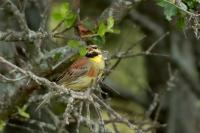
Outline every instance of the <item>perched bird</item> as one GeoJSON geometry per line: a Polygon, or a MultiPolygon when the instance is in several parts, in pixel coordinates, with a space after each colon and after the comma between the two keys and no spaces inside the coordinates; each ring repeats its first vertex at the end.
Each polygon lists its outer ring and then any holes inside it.
{"type": "Polygon", "coordinates": [[[72,64],[59,78],[57,83],[69,89],[76,91],[83,91],[87,90],[87,88],[91,87],[97,80],[98,79],[102,76],[105,65],[104,58],[103,58],[101,50],[95,45],[90,45],[88,46],[87,47],[87,51],[85,56],[78,59],[74,62],[72,64]]]}

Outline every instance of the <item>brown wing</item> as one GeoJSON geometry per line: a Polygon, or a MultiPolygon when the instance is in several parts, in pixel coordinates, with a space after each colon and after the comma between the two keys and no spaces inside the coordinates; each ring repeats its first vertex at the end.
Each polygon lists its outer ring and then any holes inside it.
{"type": "Polygon", "coordinates": [[[83,57],[79,59],[74,62],[57,80],[59,84],[62,84],[64,82],[70,83],[71,82],[77,79],[77,78],[82,76],[83,75],[87,74],[87,73],[89,69],[91,64],[86,57],[83,57]]]}

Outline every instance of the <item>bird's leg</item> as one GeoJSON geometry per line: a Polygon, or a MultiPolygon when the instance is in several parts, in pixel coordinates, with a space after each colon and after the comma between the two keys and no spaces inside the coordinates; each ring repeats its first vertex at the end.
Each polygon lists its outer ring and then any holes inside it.
{"type": "Polygon", "coordinates": [[[91,93],[92,89],[92,87],[91,87],[87,89],[85,93],[86,96],[89,97],[91,93]]]}

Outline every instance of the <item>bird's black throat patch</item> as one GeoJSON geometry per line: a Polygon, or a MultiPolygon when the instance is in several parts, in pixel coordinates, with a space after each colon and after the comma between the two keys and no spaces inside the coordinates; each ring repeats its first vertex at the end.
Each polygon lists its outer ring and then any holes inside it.
{"type": "Polygon", "coordinates": [[[88,52],[88,54],[87,52],[85,56],[89,58],[92,58],[99,55],[97,52],[88,52]]]}

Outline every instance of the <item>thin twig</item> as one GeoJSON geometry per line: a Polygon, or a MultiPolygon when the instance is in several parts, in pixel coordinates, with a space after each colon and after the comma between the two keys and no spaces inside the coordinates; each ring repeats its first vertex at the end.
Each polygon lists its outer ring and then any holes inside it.
{"type": "Polygon", "coordinates": [[[48,18],[48,14],[52,0],[48,0],[47,5],[42,14],[41,13],[42,20],[40,24],[39,32],[40,31],[44,31],[44,29],[47,23],[48,18]]]}
{"type": "Polygon", "coordinates": [[[65,19],[62,20],[55,26],[56,27],[52,29],[52,32],[54,32],[64,23],[65,19]]]}
{"type": "Polygon", "coordinates": [[[19,9],[17,7],[12,1],[8,0],[3,0],[3,4],[4,3],[6,8],[12,12],[15,16],[17,21],[18,21],[21,28],[23,30],[27,32],[29,31],[29,29],[26,22],[24,15],[25,14],[20,13],[19,9]]]}
{"type": "Polygon", "coordinates": [[[166,0],[162,0],[172,5],[173,6],[174,6],[180,10],[186,13],[191,16],[196,16],[197,18],[200,14],[195,14],[187,10],[185,10],[181,7],[178,6],[170,1],[166,0]]]}
{"type": "MultiPolygon", "coordinates": [[[[109,69],[109,70],[106,74],[107,77],[111,72],[113,70],[118,66],[122,59],[121,57],[118,57],[117,61],[113,64],[115,65],[112,65],[109,69]]],[[[138,42],[140,42],[147,36],[145,36],[143,37],[135,43],[128,48],[127,49],[125,52],[122,53],[126,54],[130,52],[128,51],[130,51],[136,46],[140,43],[138,42]]],[[[115,56],[118,54],[114,55],[111,57],[111,59],[115,56]]],[[[120,56],[123,54],[118,55],[120,56]]]]}
{"type": "Polygon", "coordinates": [[[8,31],[6,32],[0,31],[0,41],[11,42],[16,41],[14,42],[19,41],[28,41],[32,42],[36,39],[41,39],[49,37],[53,37],[53,34],[48,33],[46,32],[42,32],[38,31],[38,32],[33,31],[29,31],[28,33],[25,31],[8,31]]]}
{"type": "Polygon", "coordinates": [[[164,34],[150,46],[146,51],[146,53],[150,53],[155,46],[168,35],[169,35],[169,32],[167,32],[164,34]]]}
{"type": "MultiPolygon", "coordinates": [[[[112,123],[113,129],[115,132],[116,133],[120,133],[119,130],[118,130],[116,125],[114,121],[110,122],[112,123]]],[[[107,112],[109,119],[113,119],[111,115],[108,113],[107,112]]]]}
{"type": "MultiPolygon", "coordinates": [[[[80,124],[81,120],[78,118],[77,120],[76,133],[79,133],[80,128],[80,124]]],[[[80,117],[82,115],[83,105],[83,101],[80,102],[79,113],[78,111],[80,117]]]]}
{"type": "Polygon", "coordinates": [[[73,102],[74,100],[71,96],[68,100],[68,102],[67,106],[63,115],[64,118],[62,122],[61,121],[61,126],[58,132],[61,133],[64,131],[65,124],[66,125],[70,124],[69,123],[69,119],[71,111],[72,113],[73,107],[73,102]]]}
{"type": "Polygon", "coordinates": [[[157,106],[159,102],[159,94],[155,93],[154,96],[153,101],[149,107],[149,108],[145,114],[145,118],[147,119],[150,118],[151,115],[157,106]]]}
{"type": "Polygon", "coordinates": [[[142,131],[139,129],[138,129],[136,125],[134,125],[128,121],[128,120],[124,118],[116,112],[108,105],[100,99],[94,94],[92,94],[92,96],[96,102],[97,102],[105,108],[108,112],[109,113],[121,121],[125,124],[130,128],[135,130],[137,133],[141,133],[142,131]]]}
{"type": "Polygon", "coordinates": [[[65,88],[65,87],[58,85],[54,82],[52,82],[45,78],[40,77],[36,75],[30,71],[23,70],[23,69],[13,64],[2,57],[0,55],[0,63],[4,63],[20,72],[26,76],[30,78],[37,83],[37,84],[46,86],[53,91],[55,91],[61,94],[63,94],[63,93],[67,95],[67,94],[72,96],[73,98],[80,99],[87,99],[88,97],[82,92],[78,92],[68,89],[65,88]]]}
{"type": "Polygon", "coordinates": [[[14,82],[22,80],[26,78],[26,76],[20,76],[22,77],[12,79],[5,76],[1,74],[0,73],[0,78],[1,78],[6,81],[10,82],[14,82]]]}

